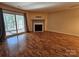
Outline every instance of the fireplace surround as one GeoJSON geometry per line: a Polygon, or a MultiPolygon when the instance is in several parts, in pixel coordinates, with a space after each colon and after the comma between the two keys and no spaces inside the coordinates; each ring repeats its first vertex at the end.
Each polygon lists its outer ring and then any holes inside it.
{"type": "Polygon", "coordinates": [[[44,26],[45,28],[44,21],[45,20],[33,20],[32,23],[32,28],[33,32],[44,32],[44,26]]]}

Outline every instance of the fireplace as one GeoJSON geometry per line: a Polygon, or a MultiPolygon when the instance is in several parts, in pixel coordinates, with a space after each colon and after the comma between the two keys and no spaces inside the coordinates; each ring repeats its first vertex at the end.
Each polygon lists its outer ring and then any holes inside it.
{"type": "Polygon", "coordinates": [[[44,22],[41,20],[35,20],[37,21],[33,21],[33,28],[32,26],[33,32],[43,32],[44,30],[44,22]]]}

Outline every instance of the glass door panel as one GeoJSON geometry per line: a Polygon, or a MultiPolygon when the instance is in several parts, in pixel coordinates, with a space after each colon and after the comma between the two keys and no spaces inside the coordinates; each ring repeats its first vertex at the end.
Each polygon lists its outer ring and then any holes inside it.
{"type": "Polygon", "coordinates": [[[15,15],[11,14],[4,13],[4,15],[3,13],[4,17],[5,27],[7,37],[9,35],[17,34],[16,33],[16,26],[15,19],[15,15]]]}
{"type": "Polygon", "coordinates": [[[24,24],[25,26],[24,21],[24,16],[20,15],[16,15],[17,29],[18,33],[26,32],[25,31],[25,27],[24,24]]]}

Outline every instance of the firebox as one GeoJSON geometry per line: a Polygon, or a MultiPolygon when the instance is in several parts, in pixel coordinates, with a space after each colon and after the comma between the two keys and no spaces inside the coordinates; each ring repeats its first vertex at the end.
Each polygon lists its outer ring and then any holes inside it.
{"type": "Polygon", "coordinates": [[[42,31],[42,25],[40,24],[36,24],[35,27],[35,31],[42,31]]]}

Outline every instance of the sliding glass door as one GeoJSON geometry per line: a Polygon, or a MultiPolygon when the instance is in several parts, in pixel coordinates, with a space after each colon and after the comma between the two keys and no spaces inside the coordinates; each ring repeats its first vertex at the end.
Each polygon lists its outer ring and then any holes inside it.
{"type": "Polygon", "coordinates": [[[24,16],[20,15],[16,15],[16,17],[17,27],[18,33],[25,32],[24,20],[24,16]]]}
{"type": "Polygon", "coordinates": [[[5,26],[6,36],[12,35],[20,33],[25,32],[25,29],[24,24],[25,26],[24,21],[24,16],[22,15],[18,15],[5,13],[2,15],[4,16],[4,20],[5,26]]]}
{"type": "Polygon", "coordinates": [[[11,35],[16,34],[16,26],[15,19],[15,15],[11,14],[6,14],[5,12],[4,17],[5,27],[6,35],[11,35]]]}

